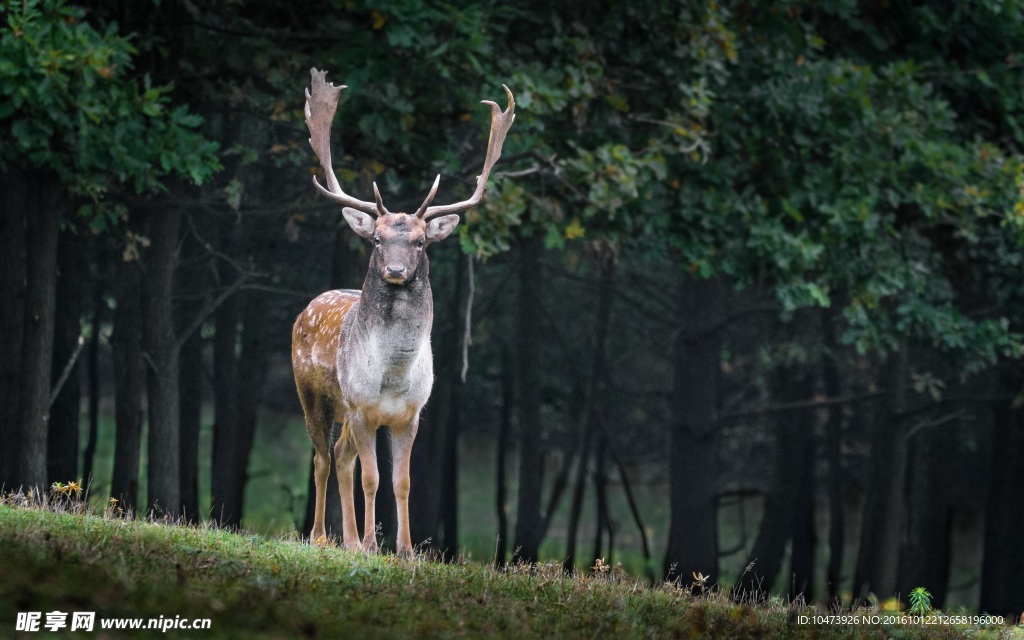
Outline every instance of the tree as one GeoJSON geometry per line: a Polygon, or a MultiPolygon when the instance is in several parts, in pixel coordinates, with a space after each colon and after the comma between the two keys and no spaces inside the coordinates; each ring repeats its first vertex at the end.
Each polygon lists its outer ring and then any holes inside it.
{"type": "MultiPolygon", "coordinates": [[[[57,228],[62,215],[68,215],[80,200],[98,202],[113,189],[133,189],[137,192],[161,189],[164,176],[175,173],[201,183],[216,166],[214,147],[194,131],[200,121],[184,107],[170,107],[166,87],[153,87],[147,77],[140,81],[127,77],[134,48],[111,27],[100,32],[83,19],[84,13],[58,0],[5,3],[0,12],[8,27],[0,37],[0,94],[6,99],[0,110],[0,123],[5,133],[0,144],[0,168],[9,173],[14,166],[24,170],[29,182],[24,209],[20,212],[27,226],[25,332],[20,357],[21,369],[19,470],[14,484],[41,489],[46,483],[45,459],[52,351],[57,228]]],[[[107,229],[116,222],[117,214],[113,207],[86,206],[83,210],[95,230],[107,229]]]]}

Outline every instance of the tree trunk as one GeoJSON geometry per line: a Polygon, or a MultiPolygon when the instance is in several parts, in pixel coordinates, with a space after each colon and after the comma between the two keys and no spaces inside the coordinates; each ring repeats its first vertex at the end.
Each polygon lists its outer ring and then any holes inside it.
{"type": "Polygon", "coordinates": [[[722,342],[720,326],[724,316],[725,291],[723,283],[718,279],[702,280],[687,276],[681,283],[678,295],[680,327],[673,344],[673,388],[671,437],[669,457],[670,525],[664,568],[667,579],[686,581],[694,572],[707,577],[706,584],[711,585],[718,582],[718,536],[717,532],[718,456],[719,437],[717,420],[718,380],[721,363],[722,342]]]}
{"type": "Polygon", "coordinates": [[[950,569],[952,510],[950,502],[950,470],[955,462],[949,454],[955,445],[947,428],[941,425],[923,429],[914,434],[910,441],[906,535],[903,537],[899,569],[898,592],[903,601],[915,587],[925,586],[932,595],[932,605],[939,609],[945,605],[950,569]]]}
{"type": "MultiPolygon", "coordinates": [[[[78,342],[81,335],[81,318],[83,311],[83,299],[84,273],[86,269],[83,239],[67,228],[58,238],[58,266],[53,356],[51,372],[51,388],[55,388],[66,367],[79,351],[78,342]]],[[[47,446],[47,471],[48,483],[78,480],[79,425],[81,399],[80,366],[77,358],[51,408],[47,446]]]]}
{"type": "Polygon", "coordinates": [[[155,515],[167,515],[174,517],[180,516],[180,440],[178,374],[179,359],[173,317],[173,283],[182,212],[177,205],[172,204],[151,216],[150,235],[151,245],[146,252],[146,284],[143,297],[145,339],[148,370],[147,380],[149,425],[148,438],[148,492],[147,511],[155,515]]]}
{"type": "Polygon", "coordinates": [[[541,283],[539,271],[540,237],[521,240],[521,262],[519,270],[519,287],[516,326],[517,363],[516,372],[518,395],[519,452],[518,497],[513,561],[532,563],[537,562],[542,522],[541,503],[543,482],[542,445],[541,403],[538,364],[538,328],[540,321],[537,305],[541,283]]]}
{"type": "MultiPolygon", "coordinates": [[[[180,477],[181,509],[184,520],[191,523],[199,523],[202,518],[199,508],[199,443],[202,417],[203,395],[203,359],[204,343],[201,326],[186,337],[181,333],[189,328],[207,304],[209,286],[207,275],[209,268],[206,252],[198,240],[186,234],[180,245],[181,259],[176,273],[177,296],[181,301],[176,310],[176,336],[184,337],[179,356],[180,457],[180,477]]],[[[192,219],[191,224],[199,225],[202,220],[192,219]]]]}
{"type": "MultiPolygon", "coordinates": [[[[760,601],[768,598],[781,570],[787,545],[792,540],[792,575],[788,576],[787,585],[791,598],[804,592],[810,581],[809,553],[806,545],[807,527],[813,527],[813,466],[814,442],[813,413],[808,409],[784,412],[777,416],[776,433],[776,472],[775,485],[767,499],[763,518],[748,561],[753,568],[744,574],[735,589],[737,594],[760,601]],[[798,539],[805,547],[799,548],[798,539]]],[[[787,366],[778,367],[774,377],[774,398],[781,404],[809,399],[814,390],[812,384],[802,373],[801,365],[787,366]]]]}
{"type": "MultiPolygon", "coordinates": [[[[238,469],[240,462],[240,439],[238,413],[238,362],[236,352],[238,336],[238,296],[230,296],[216,310],[213,346],[214,380],[214,435],[213,442],[211,498],[211,518],[222,527],[238,527],[241,521],[241,508],[240,493],[236,485],[240,474],[244,478],[245,469],[238,469]]],[[[221,252],[230,256],[233,252],[235,230],[233,221],[223,222],[221,233],[221,252]]],[[[237,276],[232,273],[229,277],[222,274],[219,284],[220,289],[228,288],[237,276]]],[[[221,265],[220,272],[225,275],[230,272],[230,266],[221,265]]]]}
{"type": "Polygon", "coordinates": [[[6,444],[0,448],[0,489],[9,490],[16,486],[18,444],[20,436],[19,403],[21,368],[21,351],[25,309],[25,259],[27,188],[25,175],[10,164],[5,171],[0,173],[0,297],[4,302],[0,307],[0,333],[4,338],[0,343],[0,441],[6,444]]]}
{"type": "Polygon", "coordinates": [[[856,600],[864,601],[871,592],[881,600],[895,595],[898,574],[900,543],[906,518],[905,497],[907,453],[905,414],[907,406],[906,385],[910,377],[907,345],[903,342],[892,356],[894,361],[889,364],[889,398],[882,414],[876,421],[872,438],[871,454],[862,525],[860,547],[853,593],[856,600]]]}
{"type": "MultiPolygon", "coordinates": [[[[844,509],[845,477],[842,465],[843,407],[839,404],[828,407],[828,416],[825,427],[826,454],[828,466],[828,506],[829,518],[828,547],[829,551],[826,573],[826,586],[827,600],[830,605],[836,603],[839,598],[842,579],[842,569],[845,541],[845,513],[844,509]]],[[[828,349],[831,353],[824,356],[822,375],[826,397],[839,398],[842,392],[836,355],[839,345],[835,335],[833,316],[827,312],[822,312],[822,329],[828,349]]]]}
{"type": "Polygon", "coordinates": [[[607,558],[607,564],[612,564],[613,544],[613,526],[608,508],[606,459],[607,455],[607,438],[603,432],[598,432],[597,437],[598,441],[595,456],[595,471],[594,476],[596,511],[596,520],[594,546],[590,567],[596,566],[599,559],[607,558]],[[607,556],[604,552],[603,542],[605,533],[607,533],[608,544],[607,556]]]}
{"type": "Polygon", "coordinates": [[[99,425],[99,406],[101,391],[99,365],[99,345],[102,333],[101,329],[106,317],[105,283],[109,275],[107,265],[106,244],[96,243],[95,259],[97,277],[93,283],[92,294],[92,317],[91,322],[93,330],[87,349],[86,360],[88,399],[88,429],[87,442],[83,457],[83,485],[91,490],[94,477],[95,454],[98,445],[99,425]]]}
{"type": "Polygon", "coordinates": [[[512,366],[512,359],[507,345],[502,345],[501,378],[502,402],[500,416],[498,439],[496,450],[496,509],[498,521],[498,529],[495,559],[495,566],[504,567],[507,559],[508,535],[508,523],[506,477],[506,461],[508,453],[508,441],[511,430],[512,410],[514,399],[514,384],[512,366]]]}
{"type": "MultiPolygon", "coordinates": [[[[608,249],[606,254],[602,256],[600,284],[595,331],[595,339],[591,372],[587,383],[586,402],[580,422],[580,446],[576,480],[570,512],[567,537],[567,549],[564,563],[565,571],[575,572],[576,540],[579,521],[590,458],[592,440],[597,429],[597,418],[599,389],[605,373],[605,347],[611,311],[615,264],[613,254],[608,249]]],[[[599,551],[602,530],[600,521],[597,533],[595,556],[599,551]]],[[[599,447],[603,447],[603,438],[598,436],[600,442],[599,447]]],[[[603,469],[598,469],[598,473],[603,473],[603,469]]]]}
{"type": "Polygon", "coordinates": [[[232,499],[238,503],[244,512],[244,498],[246,485],[248,478],[248,467],[251,455],[264,382],[266,378],[268,363],[268,346],[267,323],[260,318],[261,310],[266,308],[269,303],[263,296],[254,292],[248,292],[240,302],[243,311],[244,325],[240,333],[241,350],[239,358],[238,397],[238,417],[239,439],[238,462],[236,466],[237,476],[233,483],[235,494],[232,499]]]}
{"type": "MultiPolygon", "coordinates": [[[[987,613],[1006,616],[1009,621],[1016,621],[1024,607],[1024,547],[1020,543],[1021,531],[1024,531],[1024,510],[1020,506],[1020,498],[1024,491],[1024,430],[1024,406],[1017,405],[1011,400],[999,400],[993,406],[994,428],[989,487],[986,510],[979,610],[987,613]]],[[[1002,375],[1000,387],[1004,394],[1015,396],[1021,394],[1022,380],[1018,373],[1002,375]]]]}
{"type": "Polygon", "coordinates": [[[65,190],[34,175],[29,180],[26,213],[26,291],[20,373],[20,429],[17,483],[27,489],[34,488],[38,492],[45,492],[47,485],[47,469],[46,462],[55,315],[55,296],[57,264],[57,244],[61,211],[52,194],[65,190]]]}
{"type": "Polygon", "coordinates": [[[815,497],[815,480],[814,465],[816,458],[816,439],[814,435],[814,414],[808,410],[804,410],[801,417],[802,427],[798,447],[792,451],[799,471],[796,481],[796,491],[792,498],[795,505],[791,530],[791,569],[789,579],[789,596],[791,601],[795,601],[802,596],[805,602],[811,602],[813,593],[814,553],[816,538],[814,515],[815,497]]]}
{"type": "MultiPolygon", "coordinates": [[[[126,261],[118,258],[115,262],[116,296],[117,302],[111,339],[115,397],[115,447],[111,486],[111,497],[119,501],[119,505],[126,510],[135,511],[139,503],[139,474],[143,417],[142,394],[146,371],[143,363],[142,338],[143,325],[142,312],[141,265],[138,260],[126,261]]],[[[130,218],[129,225],[135,226],[130,218]]]]}
{"type": "MultiPolygon", "coordinates": [[[[203,344],[201,332],[197,330],[182,345],[180,356],[179,383],[180,427],[180,483],[182,514],[185,521],[192,523],[200,523],[198,475],[199,438],[201,427],[202,399],[202,354],[203,344]]],[[[195,311],[197,305],[187,305],[195,311]]]]}

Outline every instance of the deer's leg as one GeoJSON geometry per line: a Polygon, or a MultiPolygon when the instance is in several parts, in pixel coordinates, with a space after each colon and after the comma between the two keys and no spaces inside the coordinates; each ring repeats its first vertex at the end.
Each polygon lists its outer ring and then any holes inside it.
{"type": "Polygon", "coordinates": [[[363,424],[353,424],[352,435],[360,461],[362,475],[361,479],[364,495],[365,510],[364,523],[363,549],[370,553],[376,553],[377,549],[375,509],[375,499],[379,481],[376,453],[376,428],[363,424]]]}
{"type": "Polygon", "coordinates": [[[393,484],[397,509],[397,530],[396,553],[403,556],[411,556],[413,552],[409,522],[408,501],[411,486],[410,479],[410,465],[411,453],[418,423],[418,415],[406,430],[392,430],[393,484]]]}
{"type": "Polygon", "coordinates": [[[326,435],[330,417],[329,407],[309,389],[299,387],[299,397],[303,408],[306,425],[313,447],[315,501],[314,522],[310,537],[311,543],[322,544],[327,542],[325,527],[325,515],[326,491],[330,468],[330,458],[326,435]]]}
{"type": "Polygon", "coordinates": [[[310,541],[316,544],[323,544],[327,542],[325,527],[325,512],[326,492],[330,469],[330,460],[328,455],[319,451],[314,451],[314,465],[315,503],[314,522],[310,537],[310,541]]]}
{"type": "Polygon", "coordinates": [[[343,541],[346,548],[354,550],[360,548],[358,528],[356,524],[353,489],[354,465],[357,453],[356,447],[352,437],[352,427],[350,421],[344,419],[341,435],[334,447],[335,460],[342,511],[343,525],[343,541]]]}

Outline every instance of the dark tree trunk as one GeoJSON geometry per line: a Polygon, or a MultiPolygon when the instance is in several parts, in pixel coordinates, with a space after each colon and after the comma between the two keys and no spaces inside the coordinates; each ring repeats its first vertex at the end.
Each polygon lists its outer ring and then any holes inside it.
{"type": "Polygon", "coordinates": [[[454,366],[450,373],[451,380],[448,400],[450,405],[448,425],[446,429],[443,444],[444,455],[441,482],[441,498],[439,511],[441,528],[440,547],[444,558],[449,560],[454,559],[458,551],[458,472],[459,398],[459,383],[455,380],[456,374],[454,366]]]}
{"type": "Polygon", "coordinates": [[[952,512],[949,469],[956,463],[949,454],[955,445],[950,436],[950,431],[943,425],[923,429],[914,434],[910,440],[907,501],[907,528],[902,543],[897,591],[904,600],[914,587],[926,586],[932,595],[932,605],[939,609],[945,606],[950,569],[952,512]]]}
{"type": "Polygon", "coordinates": [[[594,549],[590,564],[591,568],[596,566],[599,559],[607,558],[607,564],[612,564],[613,544],[613,527],[608,506],[606,461],[607,455],[607,437],[602,433],[597,433],[598,442],[595,457],[595,467],[594,480],[595,486],[596,520],[594,549]],[[604,552],[604,537],[606,533],[608,541],[607,556],[604,552]]]}
{"type": "Polygon", "coordinates": [[[201,427],[202,397],[202,352],[203,344],[200,331],[196,330],[182,345],[180,356],[179,381],[180,427],[180,483],[182,515],[187,522],[196,523],[200,521],[198,475],[199,438],[201,427]]]}
{"type": "MultiPolygon", "coordinates": [[[[569,572],[575,572],[577,533],[589,463],[592,440],[597,429],[597,419],[599,387],[603,379],[605,366],[605,347],[611,311],[615,264],[613,255],[609,252],[602,257],[600,287],[598,302],[591,372],[587,383],[586,402],[580,422],[580,445],[576,481],[574,488],[568,525],[566,557],[564,561],[564,569],[569,572]]],[[[599,553],[602,533],[601,521],[598,523],[595,555],[599,553]]],[[[598,446],[603,447],[603,438],[598,446]]],[[[598,473],[603,473],[603,469],[598,469],[598,473]]],[[[599,504],[598,511],[603,507],[599,504]]],[[[602,496],[598,494],[599,502],[602,496]]]]}
{"type": "Polygon", "coordinates": [[[796,482],[796,491],[793,497],[794,505],[793,521],[791,531],[791,570],[789,578],[789,598],[793,601],[802,596],[805,602],[810,602],[813,594],[814,554],[816,540],[814,516],[815,494],[814,466],[816,455],[816,440],[814,436],[814,415],[806,409],[802,414],[801,440],[793,453],[799,472],[796,482]]]}
{"type": "MultiPolygon", "coordinates": [[[[810,586],[811,569],[807,542],[808,528],[813,527],[813,466],[814,442],[813,413],[807,409],[786,412],[778,415],[776,427],[776,475],[774,487],[767,499],[763,518],[747,564],[753,565],[751,570],[745,573],[735,588],[737,595],[758,600],[766,600],[777,579],[782,566],[787,545],[792,541],[792,575],[788,576],[787,586],[792,598],[803,592],[810,586]],[[798,541],[803,544],[805,548],[799,548],[798,541]]],[[[781,404],[809,399],[814,390],[812,384],[802,373],[801,366],[781,366],[775,373],[773,397],[781,404]]]]}
{"type": "Polygon", "coordinates": [[[240,335],[241,349],[239,358],[238,391],[238,421],[239,433],[237,475],[233,484],[235,493],[232,499],[237,502],[244,511],[244,496],[248,475],[248,468],[256,429],[258,412],[261,402],[263,385],[266,378],[268,362],[268,346],[267,323],[261,319],[262,310],[270,303],[257,293],[249,293],[241,300],[244,322],[240,335]]]}
{"type": "Polygon", "coordinates": [[[107,305],[104,296],[107,290],[108,264],[105,244],[95,243],[96,276],[92,290],[92,317],[91,322],[93,330],[87,349],[86,358],[88,400],[88,427],[87,442],[83,457],[83,479],[85,486],[91,490],[94,477],[95,454],[98,445],[99,425],[99,405],[101,393],[99,363],[99,346],[101,338],[101,328],[106,318],[107,305]]]}
{"type": "Polygon", "coordinates": [[[47,485],[47,468],[46,463],[55,316],[55,298],[57,263],[57,244],[61,211],[52,194],[63,189],[34,175],[29,178],[26,212],[26,292],[20,372],[20,429],[17,484],[43,492],[47,485]]]}
{"type": "Polygon", "coordinates": [[[566,572],[575,573],[577,537],[578,530],[584,499],[591,453],[593,435],[588,422],[582,433],[582,440],[577,458],[578,458],[569,515],[567,525],[567,538],[566,556],[563,562],[563,567],[566,572]]]}
{"type": "Polygon", "coordinates": [[[901,344],[888,366],[889,397],[884,410],[875,423],[872,438],[871,457],[869,462],[870,474],[868,478],[862,523],[861,540],[853,591],[855,599],[863,601],[872,592],[881,600],[895,595],[898,574],[900,542],[906,519],[905,499],[907,447],[904,415],[906,411],[906,386],[909,379],[908,351],[905,344],[901,344]]]}
{"type": "Polygon", "coordinates": [[[508,523],[506,477],[506,463],[508,452],[508,441],[511,430],[512,410],[514,399],[514,384],[512,366],[512,359],[507,345],[503,345],[501,362],[502,372],[501,382],[502,400],[496,456],[496,509],[498,521],[498,529],[495,559],[495,565],[501,567],[505,565],[507,558],[508,536],[508,523]]]}
{"type": "MultiPolygon", "coordinates": [[[[845,476],[842,464],[843,408],[839,404],[828,407],[828,416],[825,426],[826,455],[828,466],[828,508],[829,518],[828,547],[829,551],[826,573],[826,587],[827,599],[830,605],[836,603],[839,598],[842,579],[842,567],[845,542],[845,514],[844,510],[845,476]]],[[[831,353],[825,356],[823,363],[823,380],[826,398],[839,398],[842,390],[839,375],[839,367],[834,354],[838,353],[839,344],[835,336],[834,319],[830,313],[823,312],[821,316],[826,345],[831,353]]]]}
{"type": "MultiPolygon", "coordinates": [[[[993,405],[994,428],[989,487],[986,508],[981,585],[979,607],[981,611],[996,615],[1004,615],[1010,620],[1016,620],[1024,608],[1024,548],[1021,544],[1021,533],[1024,529],[1024,512],[1019,503],[1024,490],[1024,422],[1024,406],[1015,406],[1013,400],[1000,400],[993,405]]],[[[1003,393],[1012,397],[1021,394],[1022,376],[1005,374],[1000,381],[1003,393]]]]}
{"type": "Polygon", "coordinates": [[[725,292],[723,283],[716,279],[708,280],[686,277],[680,285],[678,297],[680,327],[673,344],[673,388],[671,438],[669,456],[670,524],[664,570],[667,578],[686,580],[693,573],[704,574],[708,586],[718,582],[717,542],[718,446],[717,402],[722,343],[720,325],[724,317],[725,292]]]}
{"type": "Polygon", "coordinates": [[[116,298],[117,302],[111,339],[115,397],[115,420],[116,424],[114,460],[111,485],[111,497],[117,500],[124,510],[136,511],[138,503],[140,455],[143,414],[142,396],[146,370],[143,364],[142,349],[142,307],[141,266],[138,260],[127,261],[118,258],[115,262],[116,298]]]}
{"type": "Polygon", "coordinates": [[[0,448],[0,489],[9,490],[16,485],[18,444],[20,436],[19,419],[19,405],[21,366],[21,351],[25,309],[25,257],[27,188],[25,175],[11,165],[0,174],[0,297],[4,302],[0,307],[0,363],[0,441],[6,444],[0,448]]]}
{"type": "MultiPolygon", "coordinates": [[[[179,369],[180,444],[180,484],[182,517],[188,522],[199,523],[202,515],[199,510],[199,444],[202,416],[203,394],[203,358],[204,344],[201,327],[197,328],[188,336],[183,335],[203,310],[207,302],[208,281],[208,264],[204,249],[196,238],[187,233],[181,244],[181,260],[176,273],[177,297],[181,300],[176,313],[176,334],[185,340],[181,345],[179,369]]],[[[197,225],[202,221],[192,218],[190,223],[197,225]]]]}
{"type": "Polygon", "coordinates": [[[67,228],[58,238],[58,266],[53,356],[51,372],[51,388],[55,388],[67,365],[76,357],[75,363],[59,392],[50,410],[49,431],[47,443],[47,471],[48,483],[78,480],[78,451],[81,392],[79,359],[75,355],[80,352],[78,344],[81,333],[81,318],[83,311],[83,293],[85,264],[84,239],[67,228]]]}
{"type": "MultiPolygon", "coordinates": [[[[211,518],[224,527],[236,527],[240,525],[241,511],[240,493],[236,485],[240,475],[244,478],[245,470],[240,468],[240,439],[238,413],[238,362],[236,352],[238,336],[238,296],[230,296],[216,310],[213,346],[214,386],[214,426],[211,494],[211,518]]],[[[227,226],[221,230],[221,252],[230,256],[233,252],[235,230],[231,221],[222,223],[227,226]]],[[[221,276],[219,285],[222,289],[231,286],[236,275],[221,276]]],[[[230,273],[230,266],[222,265],[221,274],[230,273]]]]}
{"type": "Polygon", "coordinates": [[[144,327],[148,374],[147,379],[149,425],[148,438],[148,490],[147,511],[157,515],[179,516],[181,507],[180,494],[180,424],[178,380],[179,355],[173,318],[173,283],[182,212],[178,206],[172,204],[151,216],[150,235],[151,245],[145,253],[146,284],[143,291],[144,327]]]}
{"type": "Polygon", "coordinates": [[[542,447],[542,427],[540,417],[540,389],[538,363],[538,328],[540,321],[537,305],[541,284],[539,260],[541,242],[539,237],[521,240],[521,262],[519,272],[519,290],[517,302],[516,334],[517,356],[516,376],[518,393],[519,459],[517,516],[515,526],[514,561],[533,563],[537,561],[542,523],[541,503],[543,482],[542,447]]]}

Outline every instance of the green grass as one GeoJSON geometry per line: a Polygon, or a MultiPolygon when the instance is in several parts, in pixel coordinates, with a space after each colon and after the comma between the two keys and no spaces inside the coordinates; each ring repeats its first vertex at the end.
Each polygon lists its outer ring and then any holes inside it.
{"type": "Polygon", "coordinates": [[[0,507],[0,637],[12,636],[18,611],[95,611],[98,617],[155,617],[211,618],[211,631],[123,631],[124,637],[370,638],[399,637],[617,638],[716,637],[727,638],[854,637],[963,637],[998,637],[997,629],[797,625],[797,615],[814,610],[777,603],[758,607],[731,604],[719,596],[694,597],[669,585],[648,587],[615,572],[579,577],[566,577],[556,564],[503,570],[467,561],[445,564],[418,558],[410,560],[309,546],[294,539],[235,534],[217,529],[174,526],[89,514],[82,507],[61,512],[27,505],[25,500],[8,497],[0,507]]]}
{"type": "MultiPolygon", "coordinates": [[[[305,515],[310,447],[300,413],[284,413],[260,410],[248,472],[243,527],[250,532],[266,536],[282,536],[299,529],[305,515]]],[[[617,471],[610,472],[608,490],[610,515],[616,524],[615,550],[601,553],[612,564],[620,563],[633,576],[660,575],[669,522],[668,488],[665,465],[639,464],[627,470],[642,515],[652,554],[649,564],[643,559],[639,532],[633,523],[617,471]]],[[[469,559],[486,562],[493,560],[498,524],[495,510],[496,454],[494,441],[464,437],[460,443],[458,504],[460,551],[469,559]]],[[[763,512],[764,497],[749,496],[719,508],[719,546],[723,549],[743,549],[720,559],[721,584],[726,587],[734,583],[747,565],[763,512]]],[[[976,521],[969,533],[955,535],[950,585],[969,585],[966,589],[949,592],[948,607],[976,608],[979,590],[977,576],[980,565],[980,526],[976,521]]],[[[101,508],[108,496],[113,463],[114,425],[112,413],[101,412],[94,478],[90,497],[95,508],[101,508]]],[[[559,562],[565,557],[570,491],[563,499],[539,552],[543,561],[559,562]]],[[[199,456],[200,511],[208,511],[212,446],[212,408],[206,407],[201,424],[199,456]]],[[[578,567],[585,568],[590,564],[596,509],[593,487],[587,486],[578,536],[578,567]]],[[[848,507],[841,591],[848,597],[859,538],[858,506],[854,500],[848,507]]],[[[513,451],[507,458],[507,509],[511,536],[516,509],[517,467],[513,451]]],[[[826,545],[817,545],[814,594],[823,592],[827,556],[826,545]]],[[[140,503],[145,505],[146,461],[144,433],[140,477],[140,503]]],[[[545,497],[549,492],[560,461],[547,459],[545,497]]],[[[776,593],[787,592],[788,553],[775,585],[776,593]]],[[[828,526],[824,505],[819,505],[818,538],[827,539],[828,526]]],[[[86,438],[83,430],[81,447],[84,452],[86,438]]]]}

